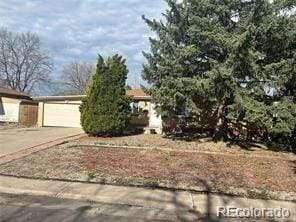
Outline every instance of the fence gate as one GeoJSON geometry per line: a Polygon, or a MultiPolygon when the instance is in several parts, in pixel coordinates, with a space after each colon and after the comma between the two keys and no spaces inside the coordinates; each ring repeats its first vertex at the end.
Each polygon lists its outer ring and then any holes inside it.
{"type": "Polygon", "coordinates": [[[26,102],[28,101],[22,101],[20,105],[19,116],[19,122],[20,124],[28,127],[35,126],[37,125],[38,117],[38,103],[30,102],[32,101],[26,102]]]}

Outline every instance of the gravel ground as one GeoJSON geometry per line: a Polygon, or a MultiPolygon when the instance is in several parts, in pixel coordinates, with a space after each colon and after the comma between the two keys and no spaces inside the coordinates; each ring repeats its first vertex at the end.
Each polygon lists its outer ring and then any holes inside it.
{"type": "Polygon", "coordinates": [[[0,123],[0,130],[5,130],[15,128],[22,128],[22,126],[20,124],[16,123],[1,122],[0,123]]]}

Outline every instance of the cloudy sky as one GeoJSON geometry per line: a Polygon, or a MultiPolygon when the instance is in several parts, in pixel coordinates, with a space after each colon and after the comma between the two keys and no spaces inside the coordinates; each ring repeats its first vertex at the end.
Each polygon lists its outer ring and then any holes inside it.
{"type": "Polygon", "coordinates": [[[106,56],[119,53],[127,58],[127,62],[130,72],[128,78],[128,83],[132,85],[138,85],[143,82],[141,79],[141,69],[142,65],[145,61],[141,52],[149,50],[148,37],[153,34],[141,18],[143,14],[149,18],[161,18],[161,14],[167,6],[163,0],[8,0],[0,0],[0,26],[8,29],[11,31],[23,32],[30,31],[39,35],[43,48],[49,52],[53,59],[55,66],[53,74],[57,80],[62,70],[63,65],[73,60],[83,60],[95,63],[97,55],[99,53],[106,56]]]}

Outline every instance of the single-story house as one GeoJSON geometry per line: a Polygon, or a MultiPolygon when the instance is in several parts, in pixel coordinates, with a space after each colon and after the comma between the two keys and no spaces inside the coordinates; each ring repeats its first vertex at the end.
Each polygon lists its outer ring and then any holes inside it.
{"type": "Polygon", "coordinates": [[[31,97],[28,94],[14,90],[2,87],[0,87],[0,122],[5,122],[20,123],[20,124],[29,126],[32,125],[36,125],[37,121],[37,119],[38,103],[33,101],[31,97]]]}
{"type": "MultiPolygon", "coordinates": [[[[38,119],[38,126],[48,126],[71,127],[81,127],[80,122],[80,114],[79,107],[85,95],[70,95],[66,96],[47,96],[33,97],[33,100],[39,102],[38,119]]],[[[133,116],[131,122],[135,126],[140,126],[151,130],[155,130],[157,133],[161,133],[161,117],[157,115],[155,110],[155,106],[152,101],[152,98],[148,95],[141,89],[134,89],[130,90],[127,90],[126,94],[132,97],[133,102],[131,103],[131,107],[133,112],[133,116]]]]}

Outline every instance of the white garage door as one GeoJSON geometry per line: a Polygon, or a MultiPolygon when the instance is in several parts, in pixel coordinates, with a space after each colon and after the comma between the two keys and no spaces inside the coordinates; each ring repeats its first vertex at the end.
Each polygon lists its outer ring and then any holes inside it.
{"type": "Polygon", "coordinates": [[[46,126],[51,126],[72,127],[81,127],[80,123],[80,119],[79,104],[72,104],[68,103],[66,104],[62,104],[54,103],[56,104],[50,103],[45,103],[44,106],[44,121],[43,125],[46,126]]]}

